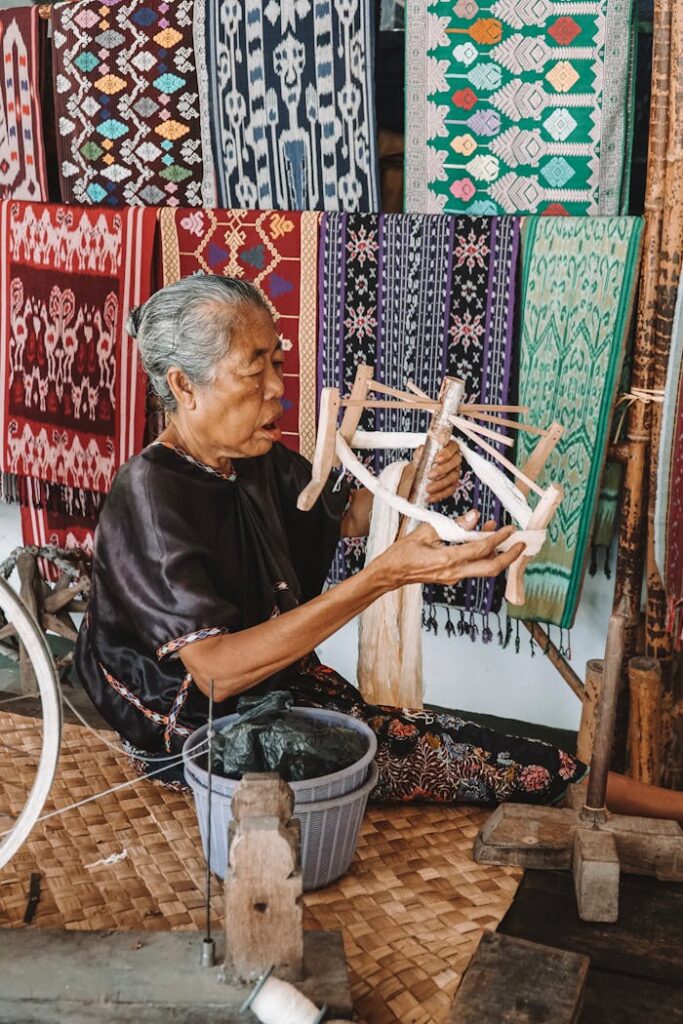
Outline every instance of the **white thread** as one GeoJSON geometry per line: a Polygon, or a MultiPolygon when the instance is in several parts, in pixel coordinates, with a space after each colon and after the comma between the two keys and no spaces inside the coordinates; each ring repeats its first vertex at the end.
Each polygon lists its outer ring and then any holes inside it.
{"type": "Polygon", "coordinates": [[[321,1011],[313,1003],[291,984],[274,977],[269,977],[252,1001],[250,1009],[263,1024],[315,1024],[319,1017],[321,1011]]]}
{"type": "Polygon", "coordinates": [[[374,449],[415,449],[426,443],[426,433],[365,431],[358,430],[354,433],[351,443],[352,448],[365,450],[374,449]]]}
{"type": "Polygon", "coordinates": [[[128,857],[128,853],[127,849],[125,849],[119,853],[113,853],[106,857],[84,866],[87,869],[106,866],[110,866],[120,862],[128,857]]]}
{"type": "MultiPolygon", "coordinates": [[[[466,530],[456,521],[429,509],[422,509],[396,494],[392,494],[360,461],[351,450],[339,431],[336,436],[336,453],[342,464],[359,482],[378,498],[389,505],[400,514],[431,525],[442,541],[453,543],[463,543],[481,540],[486,536],[479,531],[466,530]]],[[[524,556],[532,557],[540,551],[546,536],[546,530],[519,530],[499,545],[497,550],[503,552],[519,543],[525,543],[524,556]]],[[[489,463],[483,460],[489,469],[496,469],[489,463]]]]}

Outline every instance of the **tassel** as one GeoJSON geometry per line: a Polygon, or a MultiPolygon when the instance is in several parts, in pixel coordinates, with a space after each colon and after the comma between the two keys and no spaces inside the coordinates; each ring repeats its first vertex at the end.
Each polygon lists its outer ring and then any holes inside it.
{"type": "Polygon", "coordinates": [[[438,633],[438,620],[436,614],[436,610],[435,605],[431,604],[430,606],[430,613],[428,619],[428,623],[427,627],[429,631],[433,631],[436,637],[438,633]]]}
{"type": "Polygon", "coordinates": [[[483,617],[482,640],[484,644],[490,644],[493,640],[493,634],[492,630],[490,626],[489,615],[485,614],[483,617]]]}
{"type": "Polygon", "coordinates": [[[470,638],[473,643],[476,641],[479,631],[476,621],[475,613],[471,612],[470,614],[469,631],[470,638]]]}
{"type": "Polygon", "coordinates": [[[515,652],[519,654],[521,643],[519,632],[519,620],[516,620],[516,625],[515,648],[515,652]]]}
{"type": "Polygon", "coordinates": [[[499,646],[504,647],[504,639],[500,617],[498,613],[494,613],[498,624],[498,628],[497,637],[499,646]]]}
{"type": "Polygon", "coordinates": [[[568,660],[571,660],[572,656],[571,639],[571,630],[567,630],[567,639],[566,650],[565,655],[568,660]]]}
{"type": "Polygon", "coordinates": [[[465,635],[466,630],[466,626],[464,612],[461,608],[459,615],[459,620],[457,626],[457,632],[459,636],[465,635]]]}
{"type": "Polygon", "coordinates": [[[502,645],[504,650],[508,647],[512,636],[512,625],[511,620],[509,615],[506,615],[506,625],[505,634],[502,645]]]}
{"type": "Polygon", "coordinates": [[[423,604],[422,615],[422,628],[425,629],[427,628],[427,619],[425,606],[423,604]]]}
{"type": "Polygon", "coordinates": [[[535,643],[533,634],[530,634],[530,649],[531,657],[534,658],[536,653],[535,651],[536,643],[535,643]]]}
{"type": "Polygon", "coordinates": [[[608,546],[605,553],[604,570],[604,574],[609,581],[611,578],[610,553],[610,548],[608,546]]]}
{"type": "Polygon", "coordinates": [[[591,555],[589,569],[589,576],[594,577],[597,573],[598,569],[597,560],[597,546],[593,543],[591,546],[591,555]]]}
{"type": "Polygon", "coordinates": [[[447,617],[447,621],[445,627],[446,635],[450,638],[454,636],[456,632],[456,629],[452,621],[450,614],[450,608],[446,606],[447,617]]]}

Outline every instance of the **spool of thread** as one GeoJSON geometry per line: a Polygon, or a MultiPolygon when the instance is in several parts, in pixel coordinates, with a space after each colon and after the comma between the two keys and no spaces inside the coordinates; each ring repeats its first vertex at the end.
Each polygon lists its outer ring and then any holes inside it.
{"type": "Polygon", "coordinates": [[[262,1024],[321,1024],[327,1010],[326,1006],[319,1010],[315,1004],[289,983],[271,976],[272,969],[259,980],[250,996],[242,1007],[242,1012],[249,1008],[262,1024]]]}

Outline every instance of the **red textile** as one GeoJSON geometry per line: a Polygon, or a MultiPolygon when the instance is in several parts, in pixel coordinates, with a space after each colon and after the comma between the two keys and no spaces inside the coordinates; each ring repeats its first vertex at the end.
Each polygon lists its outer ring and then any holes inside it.
{"type": "Polygon", "coordinates": [[[37,507],[43,505],[73,515],[92,515],[100,506],[118,468],[142,446],[145,423],[146,379],[138,361],[137,347],[124,328],[129,309],[147,300],[151,291],[156,211],[138,208],[115,211],[23,203],[10,200],[0,204],[0,424],[3,495],[37,507]]]}
{"type": "MultiPolygon", "coordinates": [[[[81,549],[88,558],[92,558],[94,541],[95,521],[79,517],[72,517],[46,509],[23,506],[21,510],[22,541],[24,545],[43,547],[51,544],[63,549],[81,549]]],[[[54,582],[60,574],[53,564],[45,559],[39,559],[40,572],[44,578],[54,582]]]]}
{"type": "Polygon", "coordinates": [[[315,443],[315,399],[316,383],[318,236],[319,214],[312,212],[284,212],[270,211],[162,209],[160,215],[164,285],[198,272],[241,278],[256,284],[266,298],[277,321],[285,352],[285,378],[284,415],[281,422],[284,443],[311,458],[315,443]]]}
{"type": "Polygon", "coordinates": [[[38,6],[0,10],[0,199],[11,198],[38,201],[48,199],[48,192],[42,118],[41,92],[44,81],[44,58],[47,42],[47,22],[39,17],[38,6]]]}

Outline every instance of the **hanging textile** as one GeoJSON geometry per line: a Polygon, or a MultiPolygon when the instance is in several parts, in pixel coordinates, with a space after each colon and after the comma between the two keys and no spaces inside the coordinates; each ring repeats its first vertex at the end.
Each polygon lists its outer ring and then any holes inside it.
{"type": "MultiPolygon", "coordinates": [[[[43,547],[49,545],[54,545],[63,549],[77,549],[83,551],[88,558],[92,558],[96,523],[94,519],[68,516],[48,509],[23,506],[21,512],[22,544],[43,547]]],[[[53,580],[57,573],[42,573],[53,580]]]]}
{"type": "Polygon", "coordinates": [[[156,211],[136,209],[110,211],[28,204],[9,200],[0,205],[0,350],[2,357],[0,400],[2,498],[36,506],[44,505],[71,515],[94,515],[118,468],[141,447],[145,424],[146,381],[139,365],[136,346],[123,329],[129,309],[146,300],[151,291],[152,258],[156,226],[156,211]]]}
{"type": "Polygon", "coordinates": [[[0,75],[0,199],[11,198],[39,201],[48,199],[46,166],[43,137],[41,95],[44,76],[44,60],[47,43],[47,23],[39,17],[38,6],[0,11],[0,56],[2,71],[0,75]]]}
{"type": "Polygon", "coordinates": [[[206,12],[206,63],[210,70],[204,113],[211,126],[219,206],[253,208],[379,210],[378,169],[374,104],[374,5],[351,0],[209,0],[206,12]]]}
{"type": "MultiPolygon", "coordinates": [[[[507,606],[511,616],[570,628],[573,624],[582,584],[608,442],[613,406],[630,323],[643,224],[639,218],[541,218],[527,218],[522,229],[522,287],[519,402],[530,409],[525,421],[542,427],[556,419],[566,431],[548,460],[538,482],[543,487],[552,481],[562,486],[566,494],[549,528],[547,544],[525,571],[526,603],[519,607],[507,606]]],[[[515,462],[522,467],[534,446],[535,437],[519,432],[515,462]]]]}
{"type": "MultiPolygon", "coordinates": [[[[319,386],[337,386],[348,395],[359,363],[374,365],[377,379],[401,388],[408,378],[435,398],[445,374],[464,379],[466,401],[505,404],[511,396],[512,333],[519,222],[512,218],[484,218],[405,215],[325,214],[321,231],[320,288],[319,386]]],[[[466,580],[456,587],[430,589],[429,599],[486,615],[500,606],[502,580],[466,580]]],[[[480,510],[482,521],[501,518],[499,501],[465,465],[456,499],[444,504],[443,511],[451,515],[472,507],[480,510]]],[[[360,424],[366,429],[397,431],[424,429],[428,421],[423,414],[378,410],[374,415],[366,411],[360,424]]],[[[337,560],[335,578],[363,567],[364,540],[346,540],[345,566],[337,560]]],[[[379,452],[370,457],[376,472],[398,457],[397,452],[379,452]]]]}
{"type": "Polygon", "coordinates": [[[665,585],[669,609],[668,628],[673,634],[676,646],[680,649],[683,638],[683,283],[679,283],[663,410],[657,473],[657,488],[655,518],[655,559],[665,585]]]}
{"type": "Polygon", "coordinates": [[[626,212],[631,138],[630,107],[634,49],[631,4],[616,0],[591,0],[570,6],[556,2],[530,3],[525,0],[411,0],[407,21],[406,66],[406,210],[428,212],[614,214],[626,212]]]}
{"type": "MultiPolygon", "coordinates": [[[[86,204],[195,206],[214,202],[211,151],[202,135],[199,93],[207,89],[204,66],[197,63],[193,47],[194,0],[170,0],[149,5],[143,0],[122,3],[117,0],[83,0],[73,3],[59,3],[52,8],[55,106],[61,195],[64,202],[86,204]]],[[[204,4],[196,3],[197,18],[203,18],[204,4]]]]}
{"type": "Polygon", "coordinates": [[[164,285],[198,272],[243,278],[255,284],[263,293],[277,322],[285,353],[285,378],[284,415],[280,423],[285,444],[311,458],[315,445],[316,423],[315,399],[316,359],[316,292],[318,276],[318,244],[319,214],[312,212],[266,212],[235,210],[167,210],[160,210],[163,276],[164,285]]]}

